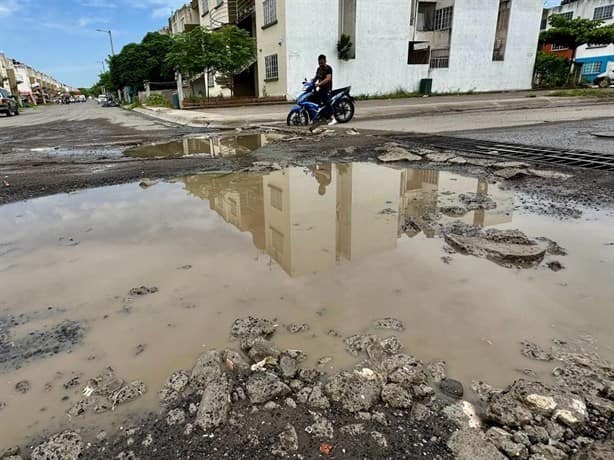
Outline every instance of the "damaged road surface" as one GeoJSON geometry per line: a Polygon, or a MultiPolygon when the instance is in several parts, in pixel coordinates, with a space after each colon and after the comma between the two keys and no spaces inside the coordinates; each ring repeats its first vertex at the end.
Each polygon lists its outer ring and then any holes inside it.
{"type": "Polygon", "coordinates": [[[614,337],[611,332],[614,261],[612,176],[579,169],[560,169],[435,150],[387,136],[324,129],[314,134],[265,128],[221,133],[176,133],[178,138],[154,139],[126,147],[113,158],[80,165],[87,157],[45,157],[36,168],[31,150],[5,181],[0,219],[0,458],[22,459],[321,458],[529,460],[614,458],[614,337]],[[66,171],[79,167],[79,181],[66,171]],[[112,176],[114,167],[129,173],[112,176]]]}

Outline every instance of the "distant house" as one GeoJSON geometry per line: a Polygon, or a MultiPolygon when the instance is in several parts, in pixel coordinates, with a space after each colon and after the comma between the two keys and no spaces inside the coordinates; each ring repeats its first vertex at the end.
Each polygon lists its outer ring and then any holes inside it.
{"type": "MultiPolygon", "coordinates": [[[[600,20],[604,21],[604,24],[614,24],[614,0],[564,0],[561,5],[548,10],[546,28],[549,27],[549,21],[552,16],[557,15],[563,15],[570,19],[580,18],[600,20]]],[[[576,52],[576,63],[582,64],[582,77],[591,82],[596,76],[605,71],[609,62],[614,62],[614,44],[608,43],[606,44],[588,44],[580,46],[576,52]]],[[[558,47],[551,44],[544,44],[544,50],[570,59],[573,51],[564,47],[558,47]]]]}

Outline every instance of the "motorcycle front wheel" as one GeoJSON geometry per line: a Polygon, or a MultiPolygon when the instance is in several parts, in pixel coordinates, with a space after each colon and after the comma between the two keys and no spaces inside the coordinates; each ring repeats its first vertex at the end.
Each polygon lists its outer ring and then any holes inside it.
{"type": "Polygon", "coordinates": [[[343,98],[338,101],[334,108],[335,116],[336,120],[340,123],[347,123],[352,120],[355,112],[355,107],[353,101],[349,98],[343,98]]]}
{"type": "Polygon", "coordinates": [[[299,112],[295,111],[292,111],[288,114],[287,119],[287,126],[309,126],[309,117],[306,111],[303,110],[299,112]]]}

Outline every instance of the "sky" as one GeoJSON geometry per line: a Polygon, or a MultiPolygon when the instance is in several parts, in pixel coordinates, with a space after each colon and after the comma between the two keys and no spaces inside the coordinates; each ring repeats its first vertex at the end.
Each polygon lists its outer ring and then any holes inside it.
{"type": "MultiPolygon", "coordinates": [[[[139,42],[147,32],[158,30],[167,24],[167,20],[173,10],[184,4],[186,0],[0,0],[0,52],[42,71],[69,85],[80,87],[89,87],[96,83],[104,61],[110,53],[109,37],[95,29],[112,29],[116,53],[127,43],[139,42]]],[[[544,0],[547,6],[560,5],[560,0],[544,0]]]]}
{"type": "Polygon", "coordinates": [[[147,32],[158,30],[166,25],[172,11],[184,4],[188,0],[0,0],[0,52],[52,76],[66,84],[78,87],[89,87],[95,84],[102,69],[102,63],[110,53],[109,36],[95,29],[111,29],[117,54],[125,44],[140,41],[147,32]]]}

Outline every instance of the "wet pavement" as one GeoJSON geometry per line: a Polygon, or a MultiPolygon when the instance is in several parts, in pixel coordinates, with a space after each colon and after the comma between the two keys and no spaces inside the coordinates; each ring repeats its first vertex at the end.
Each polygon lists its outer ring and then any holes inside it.
{"type": "Polygon", "coordinates": [[[339,338],[368,330],[372,321],[389,315],[402,321],[406,329],[395,332],[409,353],[425,359],[446,359],[449,373],[468,387],[475,379],[502,386],[521,376],[519,369],[531,368],[542,381],[549,381],[553,363],[531,361],[520,354],[522,340],[545,345],[551,340],[590,336],[605,359],[614,359],[614,341],[610,327],[614,294],[610,276],[614,271],[613,211],[584,209],[580,218],[564,220],[530,211],[548,203],[485,180],[432,169],[392,168],[366,163],[296,167],[268,173],[199,174],[145,184],[133,183],[47,197],[0,206],[0,275],[3,287],[0,302],[0,340],[8,346],[0,359],[0,429],[8,446],[45,431],[69,427],[109,427],[130,414],[158,408],[157,393],[169,374],[179,368],[190,368],[201,351],[229,344],[228,327],[236,318],[255,314],[277,319],[277,344],[306,351],[310,366],[324,356],[332,356],[325,369],[340,369],[356,362],[339,338]],[[454,251],[434,228],[457,221],[490,229],[519,229],[532,238],[545,237],[559,244],[567,255],[550,254],[532,268],[510,268],[454,251]],[[80,396],[82,384],[109,366],[126,381],[141,380],[150,389],[142,398],[104,414],[89,414],[73,420],[65,414],[80,396]],[[283,326],[307,324],[309,328],[293,335],[283,326]],[[465,196],[481,196],[481,206],[468,206],[465,196]],[[15,384],[27,380],[29,389],[21,393],[15,384]]]}

